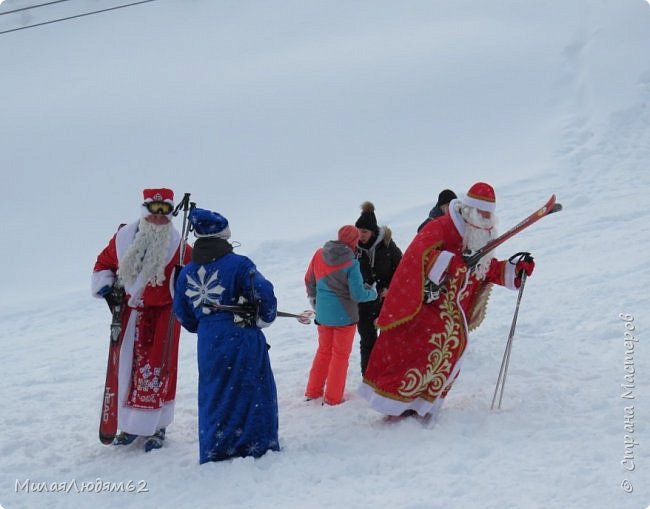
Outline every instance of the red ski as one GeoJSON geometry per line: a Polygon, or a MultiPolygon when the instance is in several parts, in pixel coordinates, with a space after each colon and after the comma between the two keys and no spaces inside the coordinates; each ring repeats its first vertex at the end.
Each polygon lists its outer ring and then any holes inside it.
{"type": "Polygon", "coordinates": [[[107,445],[112,443],[117,433],[117,420],[118,406],[117,397],[119,370],[119,359],[121,346],[123,338],[123,332],[122,321],[126,304],[124,300],[124,291],[120,286],[119,293],[121,297],[120,303],[113,306],[112,313],[110,340],[105,386],[103,395],[99,431],[99,438],[102,443],[107,445]]]}
{"type": "Polygon", "coordinates": [[[465,258],[466,265],[471,268],[475,266],[482,257],[512,237],[542,218],[552,213],[557,212],[562,210],[562,205],[556,202],[556,196],[553,194],[545,205],[521,221],[509,230],[489,242],[480,249],[465,258]]]}

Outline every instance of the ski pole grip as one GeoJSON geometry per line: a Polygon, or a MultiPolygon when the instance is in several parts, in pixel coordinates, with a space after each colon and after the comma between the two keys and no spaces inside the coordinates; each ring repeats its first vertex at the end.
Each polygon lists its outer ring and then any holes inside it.
{"type": "MultiPolygon", "coordinates": [[[[529,252],[518,252],[511,256],[508,260],[510,264],[517,266],[521,262],[529,262],[527,263],[533,262],[533,258],[529,252]]],[[[517,273],[517,277],[521,280],[522,287],[528,273],[523,268],[517,273]]],[[[532,267],[531,272],[532,274],[532,267]]]]}
{"type": "Polygon", "coordinates": [[[180,210],[188,211],[188,206],[191,193],[184,193],[184,197],[183,198],[178,204],[174,210],[173,213],[174,216],[177,216],[180,210]]]}
{"type": "Polygon", "coordinates": [[[509,263],[515,265],[520,261],[531,261],[532,259],[531,254],[528,252],[518,252],[513,255],[508,259],[509,263]]]}

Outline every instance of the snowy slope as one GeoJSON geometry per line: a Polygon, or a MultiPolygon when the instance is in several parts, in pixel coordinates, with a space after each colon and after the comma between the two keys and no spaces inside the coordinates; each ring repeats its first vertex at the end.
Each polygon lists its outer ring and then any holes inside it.
{"type": "MultiPolygon", "coordinates": [[[[366,508],[646,508],[650,502],[650,367],[647,253],[650,248],[650,109],[650,7],[643,0],[391,2],[239,2],[162,0],[108,14],[0,36],[2,118],[0,122],[4,276],[0,296],[2,371],[0,432],[0,505],[5,508],[82,507],[366,508]],[[477,179],[496,185],[501,230],[507,229],[555,193],[565,210],[541,221],[497,250],[502,258],[526,248],[539,263],[524,292],[502,411],[488,410],[517,295],[500,288],[492,293],[487,319],[474,334],[462,373],[433,430],[408,420],[389,426],[354,393],[360,380],[358,348],[353,349],[346,404],[331,409],[304,402],[302,395],[315,344],[315,328],[281,318],[267,331],[279,393],[281,453],[198,466],[195,336],[182,335],[177,411],[165,448],[151,453],[100,446],[97,431],[108,335],[107,307],[88,296],[88,278],[95,257],[118,223],[135,219],[142,186],[166,185],[229,217],[234,238],[274,284],[281,309],[295,312],[306,308],[302,278],[311,253],[343,224],[357,219],[361,200],[374,200],[380,222],[392,226],[397,243],[405,249],[441,187],[462,191],[477,179]],[[131,484],[137,492],[75,493],[95,481],[131,484]],[[69,493],[28,492],[29,483],[72,484],[69,493]],[[632,314],[636,348],[624,344],[625,323],[618,313],[632,314]],[[639,443],[630,449],[636,469],[623,469],[626,436],[639,443]],[[625,479],[634,487],[629,494],[621,486],[625,479]]],[[[103,6],[119,2],[74,0],[77,6],[103,6]]],[[[6,0],[0,13],[28,2],[6,0]]],[[[0,15],[0,32],[10,23],[0,15]]]]}

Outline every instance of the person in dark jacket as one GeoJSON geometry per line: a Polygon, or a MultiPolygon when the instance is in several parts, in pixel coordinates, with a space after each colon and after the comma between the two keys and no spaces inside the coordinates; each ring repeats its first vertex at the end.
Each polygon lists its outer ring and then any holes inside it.
{"type": "Polygon", "coordinates": [[[392,239],[392,231],[386,226],[379,227],[374,212],[375,208],[371,202],[367,201],[361,205],[362,212],[355,225],[360,230],[360,237],[357,249],[357,257],[359,261],[364,283],[368,286],[376,288],[379,297],[369,302],[359,303],[359,316],[358,329],[360,337],[361,371],[363,375],[367,366],[370,354],[377,338],[377,332],[374,322],[378,316],[393,275],[402,257],[402,252],[392,239]]]}
{"type": "Polygon", "coordinates": [[[418,232],[428,223],[435,218],[440,217],[446,214],[448,210],[449,204],[452,200],[457,198],[456,194],[451,190],[445,189],[440,192],[436,205],[431,209],[427,218],[423,223],[421,223],[416,232],[418,232]]]}

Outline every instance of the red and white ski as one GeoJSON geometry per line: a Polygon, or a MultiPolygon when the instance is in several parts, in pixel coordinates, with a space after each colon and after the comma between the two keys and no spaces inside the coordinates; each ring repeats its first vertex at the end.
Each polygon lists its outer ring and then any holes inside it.
{"type": "Polygon", "coordinates": [[[553,194],[545,205],[521,221],[509,230],[488,242],[485,246],[465,258],[466,265],[471,268],[475,266],[483,256],[534,223],[540,219],[552,213],[557,212],[562,210],[562,205],[556,202],[556,196],[553,194]]]}
{"type": "Polygon", "coordinates": [[[99,438],[102,443],[107,445],[112,443],[117,433],[118,395],[117,396],[119,373],[119,363],[120,351],[123,338],[123,332],[122,321],[126,304],[124,300],[124,293],[121,289],[121,294],[122,298],[119,304],[113,306],[112,313],[110,340],[105,385],[102,401],[101,416],[99,430],[99,438]]]}

